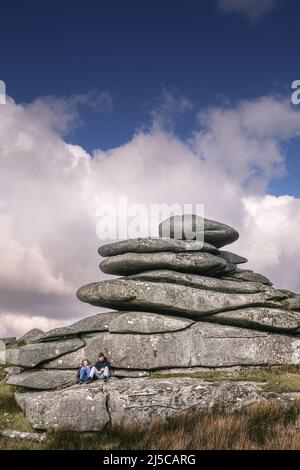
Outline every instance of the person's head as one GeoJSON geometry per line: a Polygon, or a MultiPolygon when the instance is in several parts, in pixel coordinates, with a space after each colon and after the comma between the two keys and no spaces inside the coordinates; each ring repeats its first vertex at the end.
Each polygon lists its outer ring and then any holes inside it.
{"type": "Polygon", "coordinates": [[[83,367],[87,367],[89,364],[88,358],[87,360],[86,358],[82,360],[82,365],[83,367]]]}
{"type": "Polygon", "coordinates": [[[104,354],[105,353],[100,352],[102,353],[99,353],[98,358],[100,362],[103,362],[106,358],[104,354]]]}

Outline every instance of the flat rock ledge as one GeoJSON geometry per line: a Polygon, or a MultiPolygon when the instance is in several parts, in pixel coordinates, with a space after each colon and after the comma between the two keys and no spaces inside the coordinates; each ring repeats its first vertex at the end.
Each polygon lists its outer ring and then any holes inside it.
{"type": "Polygon", "coordinates": [[[300,398],[300,393],[272,393],[264,391],[264,384],[259,382],[251,382],[247,381],[235,382],[226,381],[212,382],[197,378],[181,377],[169,379],[158,379],[146,378],[117,380],[113,379],[106,383],[98,381],[91,384],[82,386],[78,385],[65,389],[53,392],[15,392],[16,400],[23,410],[27,418],[34,428],[42,430],[89,431],[100,431],[110,424],[114,426],[126,426],[134,424],[140,426],[145,426],[158,417],[165,418],[185,412],[199,410],[212,410],[217,408],[229,413],[254,403],[269,400],[279,402],[287,406],[300,398]]]}

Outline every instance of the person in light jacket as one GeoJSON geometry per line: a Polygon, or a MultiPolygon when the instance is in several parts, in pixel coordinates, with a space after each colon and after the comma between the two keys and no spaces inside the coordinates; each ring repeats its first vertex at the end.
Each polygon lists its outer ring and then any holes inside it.
{"type": "Polygon", "coordinates": [[[87,383],[91,383],[93,379],[98,379],[102,380],[107,381],[110,376],[110,369],[111,367],[109,362],[103,352],[98,355],[98,360],[95,364],[90,370],[89,379],[87,383]]]}

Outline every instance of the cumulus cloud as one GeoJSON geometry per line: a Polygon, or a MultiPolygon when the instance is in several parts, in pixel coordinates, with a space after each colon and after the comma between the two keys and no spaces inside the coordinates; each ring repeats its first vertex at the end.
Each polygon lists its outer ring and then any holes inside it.
{"type": "Polygon", "coordinates": [[[94,112],[102,114],[107,114],[113,112],[113,101],[111,93],[107,90],[96,91],[98,90],[92,90],[84,94],[79,94],[68,97],[45,96],[37,99],[31,103],[26,105],[25,106],[30,115],[39,120],[46,126],[61,135],[65,135],[81,124],[80,114],[81,108],[86,108],[94,112]]]}
{"type": "Polygon", "coordinates": [[[199,113],[199,122],[203,129],[194,133],[194,145],[196,150],[205,161],[214,167],[218,166],[233,179],[244,185],[253,186],[257,189],[264,190],[266,185],[272,178],[285,175],[285,161],[281,146],[284,141],[300,136],[300,113],[291,107],[287,100],[271,97],[263,97],[252,101],[242,101],[234,108],[212,108],[199,113]]]}
{"type": "Polygon", "coordinates": [[[119,195],[126,195],[129,204],[142,203],[148,207],[152,203],[204,203],[206,216],[235,226],[241,232],[241,238],[232,249],[249,257],[249,266],[266,274],[279,286],[300,290],[297,261],[300,255],[298,235],[300,229],[299,200],[290,196],[277,197],[268,195],[266,190],[269,180],[285,173],[282,143],[299,136],[300,114],[283,99],[269,97],[240,103],[234,107],[212,108],[200,112],[197,126],[188,142],[183,141],[164,127],[164,120],[159,121],[156,113],[155,125],[148,131],[138,131],[130,141],[119,147],[107,151],[95,150],[91,156],[82,147],[67,144],[51,123],[52,109],[44,104],[43,113],[47,118],[41,119],[37,108],[17,104],[10,98],[5,106],[0,106],[0,222],[1,226],[0,237],[1,262],[0,269],[0,334],[21,334],[35,325],[47,329],[70,322],[98,311],[93,307],[82,304],[75,297],[75,290],[85,283],[106,277],[99,271],[97,249],[100,243],[95,230],[100,219],[97,213],[100,203],[118,204],[119,195]]]}
{"type": "Polygon", "coordinates": [[[247,17],[251,20],[255,21],[272,12],[277,6],[280,0],[217,0],[217,5],[220,10],[226,13],[237,13],[247,17]]]}
{"type": "Polygon", "coordinates": [[[300,227],[300,199],[285,195],[277,197],[269,195],[254,197],[244,198],[243,202],[245,210],[243,229],[244,237],[240,239],[240,250],[248,253],[248,257],[251,265],[268,276],[275,282],[277,286],[299,292],[300,287],[299,276],[299,259],[300,251],[298,234],[300,227]]]}

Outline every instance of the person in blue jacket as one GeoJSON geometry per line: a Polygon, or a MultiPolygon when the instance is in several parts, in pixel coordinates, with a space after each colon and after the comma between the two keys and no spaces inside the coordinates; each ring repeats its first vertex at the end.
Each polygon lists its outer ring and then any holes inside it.
{"type": "Polygon", "coordinates": [[[91,367],[90,362],[87,360],[89,359],[83,359],[81,365],[81,367],[79,371],[79,376],[80,384],[83,384],[89,381],[90,377],[91,367]]]}

